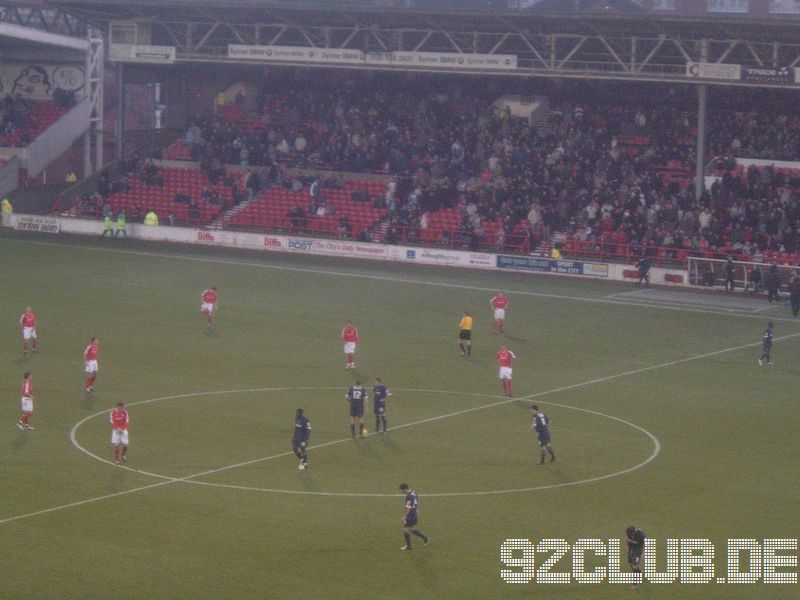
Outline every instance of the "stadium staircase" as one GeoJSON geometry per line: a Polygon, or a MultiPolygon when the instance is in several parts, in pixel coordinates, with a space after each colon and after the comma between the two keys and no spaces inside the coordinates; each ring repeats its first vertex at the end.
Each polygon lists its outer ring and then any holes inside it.
{"type": "Polygon", "coordinates": [[[388,232],[390,227],[390,223],[388,219],[383,219],[377,226],[373,228],[370,241],[374,243],[382,243],[386,240],[388,232]]]}
{"type": "Polygon", "coordinates": [[[548,239],[543,239],[536,247],[531,250],[530,255],[532,256],[536,256],[545,258],[549,258],[551,255],[553,244],[553,239],[552,237],[548,239]]]}
{"type": "Polygon", "coordinates": [[[538,119],[534,125],[534,128],[538,137],[542,138],[547,136],[551,131],[550,125],[553,115],[555,111],[553,109],[549,109],[542,112],[542,116],[538,119]]]}
{"type": "Polygon", "coordinates": [[[308,212],[310,197],[308,187],[295,192],[282,188],[271,188],[263,191],[252,201],[234,208],[222,215],[221,220],[222,226],[244,229],[263,229],[300,230],[325,235],[338,235],[341,216],[347,215],[347,237],[358,238],[364,230],[369,231],[386,217],[386,210],[374,207],[372,201],[354,199],[355,192],[366,192],[371,199],[382,192],[386,184],[381,181],[347,181],[344,188],[325,188],[322,193],[326,203],[330,203],[335,209],[335,214],[323,216],[307,215],[299,219],[290,217],[289,213],[299,207],[308,212]]]}
{"type": "Polygon", "coordinates": [[[259,200],[259,195],[255,195],[252,199],[242,201],[219,215],[211,222],[210,227],[217,229],[224,229],[230,226],[232,222],[236,222],[237,216],[244,211],[246,211],[248,206],[259,200]]]}

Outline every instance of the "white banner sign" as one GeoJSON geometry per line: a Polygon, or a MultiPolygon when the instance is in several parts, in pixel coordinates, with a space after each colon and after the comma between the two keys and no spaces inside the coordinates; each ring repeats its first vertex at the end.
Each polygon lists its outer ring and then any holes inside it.
{"type": "Polygon", "coordinates": [[[288,238],[284,236],[237,232],[222,230],[196,230],[196,242],[203,244],[207,244],[227,246],[239,246],[254,249],[259,249],[283,251],[288,250],[288,238]]]}
{"type": "Polygon", "coordinates": [[[211,231],[201,230],[197,230],[197,243],[216,244],[227,245],[229,246],[234,244],[234,239],[233,232],[222,230],[211,231]]]}
{"type": "Polygon", "coordinates": [[[686,73],[687,77],[703,79],[732,80],[740,80],[742,69],[741,65],[715,63],[695,62],[688,62],[686,65],[686,73]]]}
{"type": "Polygon", "coordinates": [[[366,53],[356,50],[275,46],[228,45],[228,57],[249,60],[268,62],[310,63],[364,65],[416,68],[426,68],[431,67],[456,70],[513,70],[517,68],[517,55],[416,52],[400,52],[366,53]]]}
{"type": "Polygon", "coordinates": [[[109,54],[112,61],[123,62],[134,62],[161,63],[170,64],[175,62],[176,50],[174,46],[157,46],[125,44],[111,44],[109,54]]]}
{"type": "Polygon", "coordinates": [[[382,259],[387,258],[387,247],[381,245],[340,240],[312,238],[289,237],[285,244],[288,250],[297,252],[337,256],[363,257],[367,258],[382,259]]]}
{"type": "Polygon", "coordinates": [[[479,268],[496,268],[496,256],[488,253],[414,247],[391,246],[389,250],[389,259],[394,261],[411,262],[422,264],[457,266],[479,268]]]}
{"type": "Polygon", "coordinates": [[[397,51],[385,53],[368,53],[365,58],[366,64],[386,65],[415,68],[433,67],[460,70],[474,69],[479,70],[513,70],[517,68],[517,56],[512,55],[444,53],[424,52],[405,52],[397,51]]]}
{"type": "Polygon", "coordinates": [[[19,215],[16,220],[15,229],[20,230],[33,231],[51,233],[59,233],[60,229],[60,222],[58,219],[45,217],[24,215],[19,215]]]}
{"type": "Polygon", "coordinates": [[[769,11],[772,14],[800,14],[800,0],[770,0],[769,11]]]}
{"type": "Polygon", "coordinates": [[[228,58],[235,58],[271,62],[296,62],[358,64],[364,62],[364,53],[358,50],[326,49],[285,46],[263,46],[241,45],[228,45],[228,58]]]}
{"type": "Polygon", "coordinates": [[[750,9],[749,4],[749,0],[707,0],[707,11],[710,12],[737,13],[748,13],[750,9]]]}

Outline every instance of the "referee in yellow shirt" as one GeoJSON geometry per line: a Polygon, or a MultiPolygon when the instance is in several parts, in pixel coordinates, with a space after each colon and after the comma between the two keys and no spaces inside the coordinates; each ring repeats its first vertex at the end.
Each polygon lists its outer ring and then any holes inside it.
{"type": "Polygon", "coordinates": [[[461,356],[471,356],[471,335],[473,324],[473,319],[468,311],[465,311],[459,323],[459,328],[460,330],[458,338],[459,346],[461,350],[461,356]]]}

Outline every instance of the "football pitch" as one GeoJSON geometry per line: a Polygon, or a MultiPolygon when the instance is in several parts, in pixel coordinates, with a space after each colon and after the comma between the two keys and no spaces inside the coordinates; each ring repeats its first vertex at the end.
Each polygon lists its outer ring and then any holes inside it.
{"type": "MultiPolygon", "coordinates": [[[[797,393],[800,373],[800,325],[785,308],[716,308],[713,295],[703,294],[701,303],[629,296],[630,284],[480,272],[63,236],[21,235],[3,230],[0,234],[2,342],[0,425],[0,538],[2,598],[620,598],[799,598],[799,584],[644,584],[634,593],[624,584],[582,584],[504,583],[500,557],[505,539],[526,539],[539,546],[545,539],[621,541],[621,570],[626,573],[625,527],[635,524],[655,541],[662,572],[667,539],[708,539],[716,548],[714,581],[726,575],[728,539],[797,539],[800,461],[795,445],[800,424],[797,393]],[[345,391],[358,378],[371,390],[376,375],[393,391],[387,405],[389,435],[375,435],[372,412],[365,419],[371,435],[351,440],[345,391]],[[420,495],[420,529],[432,539],[426,547],[415,537],[412,552],[402,552],[403,481],[420,495]],[[128,463],[114,466],[107,412],[121,400],[131,416],[128,463]],[[529,431],[532,402],[548,414],[557,461],[539,466],[536,436],[529,431]],[[290,441],[298,406],[311,418],[310,470],[299,471],[290,441]],[[29,303],[37,312],[40,353],[23,357],[17,319],[29,303]],[[35,395],[34,432],[16,430],[23,372],[32,371],[35,395]],[[93,335],[100,339],[100,371],[93,396],[85,395],[82,351],[93,335]],[[503,342],[515,352],[513,400],[503,397],[494,355],[503,342]],[[354,371],[346,370],[339,334],[347,319],[356,323],[361,339],[354,371]],[[511,297],[505,336],[492,334],[489,300],[501,288],[511,297]],[[458,321],[465,309],[475,316],[472,358],[458,355],[458,321]],[[218,313],[211,331],[200,313],[200,292],[213,284],[219,289],[218,313]],[[759,366],[760,336],[769,320],[775,320],[774,366],[759,366]]],[[[573,573],[572,550],[549,571],[573,573]]],[[[609,563],[608,557],[588,554],[587,571],[609,563]]],[[[536,570],[553,553],[535,553],[536,570]]]]}

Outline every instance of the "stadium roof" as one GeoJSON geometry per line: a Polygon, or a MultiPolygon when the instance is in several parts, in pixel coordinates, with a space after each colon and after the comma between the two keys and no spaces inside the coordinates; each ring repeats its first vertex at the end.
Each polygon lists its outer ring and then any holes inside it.
{"type": "Polygon", "coordinates": [[[450,28],[483,29],[531,28],[561,32],[592,33],[597,26],[620,29],[620,33],[641,35],[678,32],[692,36],[726,37],[757,36],[762,39],[786,36],[786,40],[796,40],[800,27],[800,18],[755,19],[734,13],[685,14],[680,12],[646,11],[632,0],[544,0],[527,10],[508,8],[508,2],[450,1],[441,0],[423,3],[400,0],[391,3],[372,0],[363,2],[301,1],[283,2],[255,0],[169,0],[53,0],[52,4],[94,25],[105,26],[112,20],[141,19],[158,22],[177,21],[208,21],[220,18],[235,23],[251,23],[279,21],[304,25],[351,25],[355,22],[368,26],[400,28],[417,28],[448,23],[450,28]]]}
{"type": "Polygon", "coordinates": [[[85,53],[89,48],[89,40],[82,38],[78,38],[13,24],[0,22],[0,49],[5,53],[13,50],[18,53],[23,53],[43,46],[57,48],[63,51],[85,53]]]}
{"type": "MultiPolygon", "coordinates": [[[[492,2],[435,0],[422,6],[415,0],[367,0],[357,5],[326,1],[286,2],[247,0],[214,1],[208,0],[53,0],[55,6],[107,32],[115,20],[145,22],[146,41],[136,43],[171,48],[169,61],[248,62],[235,48],[292,47],[306,52],[303,59],[292,64],[346,67],[342,64],[322,64],[319,51],[333,50],[371,55],[386,53],[444,53],[464,59],[470,55],[515,57],[517,67],[505,70],[505,75],[577,77],[699,83],[698,78],[686,72],[692,63],[705,63],[756,69],[783,69],[778,81],[763,79],[764,84],[795,87],[794,74],[788,82],[786,69],[800,66],[800,18],[745,18],[736,14],[670,11],[653,12],[653,0],[542,0],[531,7],[523,0],[502,3],[492,2]]],[[[717,71],[719,85],[756,85],[763,80],[744,82],[738,75],[717,71]]],[[[262,56],[263,63],[275,62],[274,52],[270,59],[262,56]]],[[[362,68],[392,68],[364,64],[362,68]]]]}

